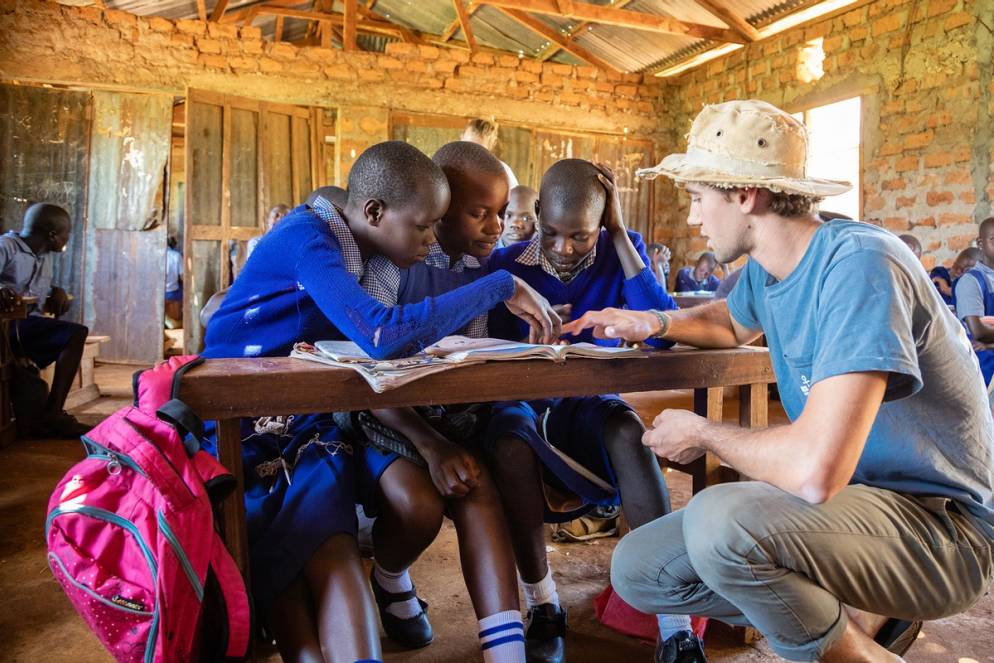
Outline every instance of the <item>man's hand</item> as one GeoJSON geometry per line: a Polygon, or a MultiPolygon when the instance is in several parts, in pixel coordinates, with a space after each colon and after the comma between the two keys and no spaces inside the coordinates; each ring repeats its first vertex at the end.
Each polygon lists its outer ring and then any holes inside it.
{"type": "Polygon", "coordinates": [[[593,329],[593,333],[596,338],[609,339],[622,339],[629,342],[641,342],[652,336],[660,330],[659,318],[651,312],[612,308],[608,308],[600,311],[589,311],[576,320],[562,327],[562,334],[577,335],[587,329],[593,329]]]}
{"type": "Polygon", "coordinates": [[[705,453],[705,449],[701,447],[702,432],[709,420],[687,410],[669,409],[661,412],[653,421],[653,426],[643,434],[642,443],[660,457],[681,464],[687,464],[697,459],[705,453]]]}
{"type": "Polygon", "coordinates": [[[517,276],[514,276],[515,290],[511,298],[504,302],[511,313],[526,321],[530,325],[529,336],[529,343],[553,343],[557,341],[561,333],[562,321],[546,299],[517,276]]]}
{"type": "Polygon", "coordinates": [[[609,167],[602,163],[595,163],[595,167],[599,170],[598,178],[606,190],[607,196],[605,207],[602,219],[602,226],[613,236],[622,233],[626,233],[620,196],[616,186],[615,177],[609,167]]]}
{"type": "Polygon", "coordinates": [[[71,299],[64,289],[53,285],[44,306],[44,311],[53,315],[58,318],[65,314],[69,309],[71,303],[71,299]]]}
{"type": "Polygon", "coordinates": [[[568,304],[554,305],[552,308],[560,318],[563,324],[569,323],[572,319],[572,304],[566,303],[568,304]]]}
{"type": "Polygon", "coordinates": [[[9,312],[20,306],[21,300],[20,296],[12,289],[8,287],[0,287],[0,311],[9,312]]]}
{"type": "Polygon", "coordinates": [[[451,442],[432,444],[432,449],[425,457],[432,482],[443,497],[448,498],[458,498],[465,497],[470,491],[479,485],[480,470],[474,457],[467,452],[451,442]]]}

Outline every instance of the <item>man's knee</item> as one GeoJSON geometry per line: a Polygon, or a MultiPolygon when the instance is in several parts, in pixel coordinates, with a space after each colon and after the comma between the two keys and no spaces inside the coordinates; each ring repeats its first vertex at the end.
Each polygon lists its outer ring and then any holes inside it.
{"type": "Polygon", "coordinates": [[[610,572],[611,584],[616,593],[629,604],[645,612],[661,612],[664,606],[677,607],[684,603],[688,592],[693,591],[695,580],[678,571],[682,568],[689,569],[686,565],[686,553],[682,545],[679,526],[669,528],[664,520],[673,516],[667,516],[630,532],[620,540],[613,553],[610,572]]]}
{"type": "Polygon", "coordinates": [[[688,554],[694,567],[706,580],[724,571],[741,572],[749,555],[763,554],[760,544],[775,528],[775,509],[770,508],[772,503],[793,498],[781,490],[763,482],[738,482],[713,486],[695,495],[685,509],[683,531],[688,554]]]}

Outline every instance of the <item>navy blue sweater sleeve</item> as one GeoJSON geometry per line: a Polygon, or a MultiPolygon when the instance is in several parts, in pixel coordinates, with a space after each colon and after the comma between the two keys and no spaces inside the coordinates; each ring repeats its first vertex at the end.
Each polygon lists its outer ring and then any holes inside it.
{"type": "Polygon", "coordinates": [[[303,246],[296,263],[298,282],[332,324],[373,358],[383,359],[409,355],[462,328],[474,318],[513,295],[514,285],[511,275],[505,271],[499,271],[438,297],[428,298],[416,304],[386,307],[366,293],[342,264],[340,254],[329,237],[316,237],[303,246]]]}
{"type": "MultiPolygon", "coordinates": [[[[642,238],[638,233],[629,230],[629,236],[646,267],[642,271],[631,278],[625,280],[622,290],[626,307],[631,310],[672,310],[678,308],[676,302],[662,287],[652,273],[642,238]]],[[[651,339],[646,342],[653,347],[671,347],[673,343],[658,339],[651,339]]]]}

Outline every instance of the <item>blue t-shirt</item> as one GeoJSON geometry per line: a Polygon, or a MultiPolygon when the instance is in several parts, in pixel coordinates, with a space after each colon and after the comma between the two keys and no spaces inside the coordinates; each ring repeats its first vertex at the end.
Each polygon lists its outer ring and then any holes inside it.
{"type": "MultiPolygon", "coordinates": [[[[889,374],[885,396],[851,481],[907,494],[953,498],[987,526],[988,534],[994,538],[994,424],[975,355],[960,324],[947,308],[913,254],[894,234],[868,224],[842,220],[826,222],[819,227],[799,265],[782,281],[778,281],[751,258],[727,302],[731,314],[742,326],[765,332],[783,405],[790,420],[799,418],[811,387],[821,380],[844,373],[882,371],[889,374]]],[[[798,439],[799,452],[806,442],[798,439]]]]}

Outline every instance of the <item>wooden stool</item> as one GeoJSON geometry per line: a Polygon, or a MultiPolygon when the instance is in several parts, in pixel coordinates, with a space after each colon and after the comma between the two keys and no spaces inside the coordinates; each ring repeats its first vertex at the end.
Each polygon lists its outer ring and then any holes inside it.
{"type": "MultiPolygon", "coordinates": [[[[99,356],[100,344],[110,341],[110,336],[102,335],[89,335],[86,340],[80,366],[75,379],[73,387],[67,397],[64,409],[68,411],[100,397],[100,392],[94,380],[94,369],[95,361],[99,356]]],[[[51,386],[54,369],[54,364],[41,371],[41,376],[51,386]]]]}

